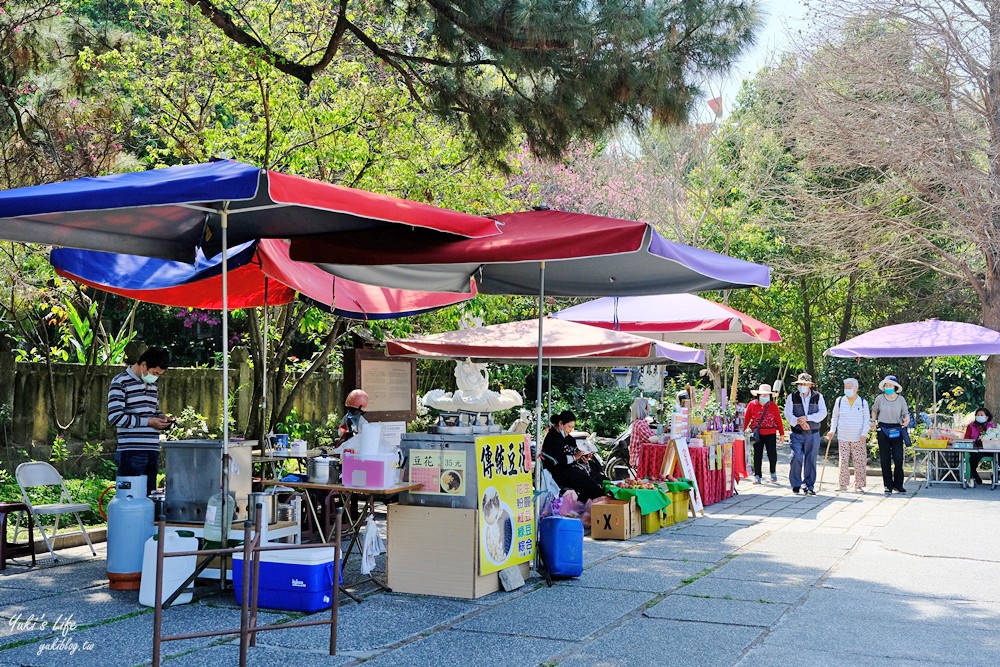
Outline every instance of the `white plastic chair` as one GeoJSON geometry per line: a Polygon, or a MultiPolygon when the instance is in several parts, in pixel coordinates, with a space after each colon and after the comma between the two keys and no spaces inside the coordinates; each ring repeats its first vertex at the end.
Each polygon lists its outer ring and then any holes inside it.
{"type": "Polygon", "coordinates": [[[88,503],[75,503],[70,496],[58,471],[47,462],[25,462],[17,466],[15,476],[20,488],[23,500],[28,507],[54,561],[58,561],[57,557],[42,522],[37,519],[41,516],[56,516],[53,537],[58,533],[60,515],[72,514],[76,517],[81,533],[84,537],[93,555],[96,556],[96,552],[79,513],[91,510],[88,503]],[[40,505],[33,504],[28,493],[30,487],[57,486],[61,489],[59,502],[40,505]]]}

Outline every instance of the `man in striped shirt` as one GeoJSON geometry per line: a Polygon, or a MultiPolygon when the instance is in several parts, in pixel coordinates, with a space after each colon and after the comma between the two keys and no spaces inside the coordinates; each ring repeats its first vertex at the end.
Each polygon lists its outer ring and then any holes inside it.
{"type": "Polygon", "coordinates": [[[159,464],[160,443],[159,438],[160,432],[169,429],[173,424],[172,420],[159,411],[156,382],[169,366],[169,353],[163,348],[148,348],[137,361],[113,378],[108,393],[108,421],[116,428],[118,444],[115,457],[118,476],[130,476],[147,475],[147,495],[154,490],[159,464]]]}

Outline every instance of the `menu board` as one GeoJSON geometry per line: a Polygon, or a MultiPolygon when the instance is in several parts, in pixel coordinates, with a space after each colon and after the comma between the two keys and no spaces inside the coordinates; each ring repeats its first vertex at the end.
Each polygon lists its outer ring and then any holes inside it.
{"type": "Polygon", "coordinates": [[[344,362],[344,389],[345,393],[353,389],[362,389],[369,395],[369,401],[365,417],[371,422],[400,421],[409,421],[416,418],[416,392],[415,361],[411,359],[403,359],[387,358],[382,351],[357,348],[353,352],[353,364],[350,354],[345,353],[344,362]]]}
{"type": "Polygon", "coordinates": [[[463,496],[466,490],[467,462],[466,452],[458,450],[422,449],[411,449],[409,457],[409,482],[414,483],[421,483],[423,487],[410,492],[416,494],[453,495],[463,496]]]}
{"type": "Polygon", "coordinates": [[[534,501],[528,436],[522,433],[476,437],[476,465],[478,477],[479,502],[479,573],[484,575],[531,560],[535,551],[534,501]]]}

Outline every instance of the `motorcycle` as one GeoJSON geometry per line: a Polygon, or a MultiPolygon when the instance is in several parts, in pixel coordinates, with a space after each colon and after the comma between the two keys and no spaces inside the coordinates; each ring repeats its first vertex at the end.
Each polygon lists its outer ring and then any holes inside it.
{"type": "Polygon", "coordinates": [[[604,468],[605,475],[612,481],[619,481],[637,477],[637,472],[630,464],[629,444],[631,439],[631,425],[613,441],[604,468]]]}

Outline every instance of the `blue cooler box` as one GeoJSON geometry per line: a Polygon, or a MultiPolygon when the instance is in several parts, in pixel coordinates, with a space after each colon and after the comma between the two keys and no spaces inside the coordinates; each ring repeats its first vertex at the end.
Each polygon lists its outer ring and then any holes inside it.
{"type": "Polygon", "coordinates": [[[584,531],[582,522],[578,519],[558,516],[549,516],[540,521],[540,538],[539,543],[546,566],[551,576],[564,577],[579,577],[583,570],[583,545],[584,531]]]}
{"type": "MultiPolygon", "coordinates": [[[[260,575],[258,589],[258,606],[263,608],[305,612],[313,612],[328,608],[332,605],[332,595],[335,555],[334,547],[317,547],[304,549],[259,552],[260,564],[260,575]]],[[[233,581],[236,600],[241,604],[243,599],[243,553],[236,553],[233,558],[233,581]]],[[[344,581],[341,572],[340,585],[344,581]]]]}

